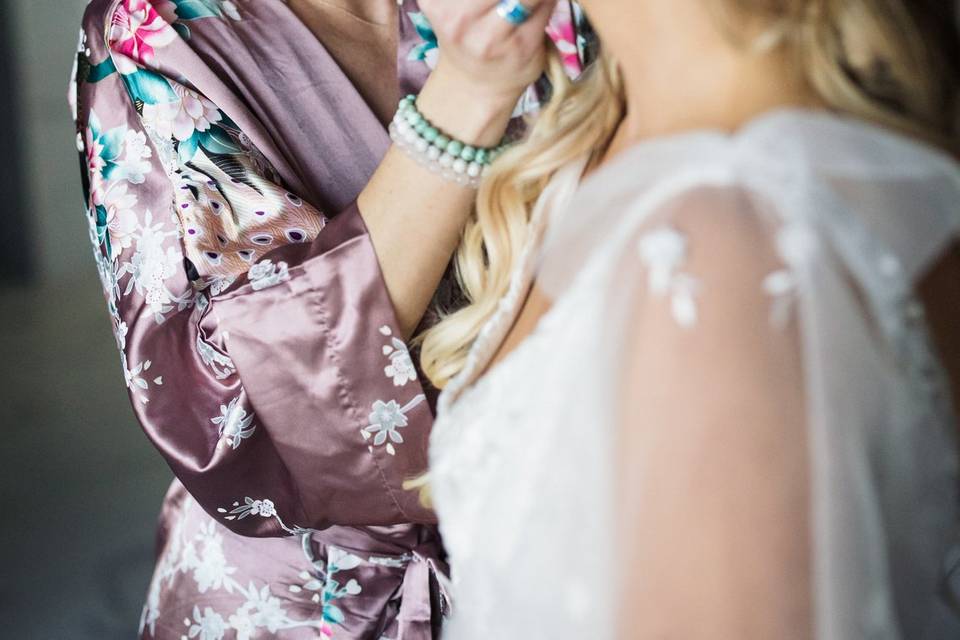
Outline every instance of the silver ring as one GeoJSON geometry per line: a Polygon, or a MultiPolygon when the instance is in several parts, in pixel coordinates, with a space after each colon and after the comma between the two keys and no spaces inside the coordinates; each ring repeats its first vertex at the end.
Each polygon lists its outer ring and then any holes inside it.
{"type": "Polygon", "coordinates": [[[499,16],[514,26],[519,26],[526,22],[532,15],[532,11],[518,0],[501,0],[495,9],[499,16]]]}

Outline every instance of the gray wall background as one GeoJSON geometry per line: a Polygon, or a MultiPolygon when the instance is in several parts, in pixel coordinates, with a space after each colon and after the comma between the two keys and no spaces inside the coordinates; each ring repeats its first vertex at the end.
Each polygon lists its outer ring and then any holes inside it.
{"type": "MultiPolygon", "coordinates": [[[[33,640],[116,640],[135,638],[140,609],[151,571],[156,516],[170,473],[136,426],[128,403],[118,357],[91,255],[80,191],[75,135],[65,98],[85,0],[0,0],[0,54],[13,63],[13,73],[0,78],[0,94],[13,98],[20,121],[1,123],[5,129],[17,128],[19,148],[0,157],[0,173],[9,174],[13,162],[18,167],[22,220],[11,210],[3,222],[15,224],[14,239],[28,246],[35,277],[29,283],[0,282],[0,567],[0,637],[33,640]]],[[[0,205],[17,202],[9,184],[0,180],[0,205]]]]}

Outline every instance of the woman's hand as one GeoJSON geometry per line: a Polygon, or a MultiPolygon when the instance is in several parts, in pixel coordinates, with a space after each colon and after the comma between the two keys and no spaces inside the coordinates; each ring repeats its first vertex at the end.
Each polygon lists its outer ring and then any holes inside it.
{"type": "Polygon", "coordinates": [[[502,135],[514,107],[525,89],[541,75],[545,66],[547,51],[546,26],[558,0],[527,0],[523,3],[533,13],[523,25],[513,25],[496,13],[498,0],[420,0],[419,4],[437,35],[439,51],[438,65],[420,95],[417,105],[428,119],[446,132],[466,142],[483,146],[494,146],[502,135]]]}
{"type": "MultiPolygon", "coordinates": [[[[418,108],[436,128],[465,143],[486,148],[499,144],[522,92],[543,72],[547,55],[545,29],[557,0],[524,0],[533,13],[524,25],[512,25],[496,13],[497,0],[419,0],[419,4],[438,37],[439,63],[416,100],[418,108]]],[[[476,197],[476,191],[447,180],[426,169],[397,149],[392,147],[357,202],[370,234],[404,336],[410,336],[420,321],[446,269],[476,197]]]]}

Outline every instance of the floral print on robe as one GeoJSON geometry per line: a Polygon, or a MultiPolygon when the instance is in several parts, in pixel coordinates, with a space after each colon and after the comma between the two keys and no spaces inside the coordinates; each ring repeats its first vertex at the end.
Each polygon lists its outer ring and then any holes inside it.
{"type": "MultiPolygon", "coordinates": [[[[138,422],[177,475],[161,514],[157,567],[140,623],[143,638],[399,638],[419,640],[433,637],[447,604],[442,588],[443,556],[432,514],[402,482],[423,472],[432,411],[397,325],[369,237],[354,201],[390,144],[386,131],[326,50],[281,0],[93,0],[86,9],[71,94],[91,238],[127,385],[138,422]]],[[[430,71],[426,61],[410,54],[425,41],[411,18],[419,13],[415,0],[400,5],[399,93],[417,92],[430,71]]]]}

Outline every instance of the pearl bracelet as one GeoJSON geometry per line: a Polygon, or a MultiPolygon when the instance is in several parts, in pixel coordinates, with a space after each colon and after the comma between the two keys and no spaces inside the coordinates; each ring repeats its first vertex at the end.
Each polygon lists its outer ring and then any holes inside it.
{"type": "Polygon", "coordinates": [[[478,187],[481,179],[490,164],[501,154],[508,144],[506,138],[498,147],[485,148],[472,146],[446,135],[430,123],[416,108],[416,96],[410,95],[400,101],[399,107],[389,128],[391,138],[398,147],[420,164],[439,174],[444,178],[465,186],[478,187]]]}

